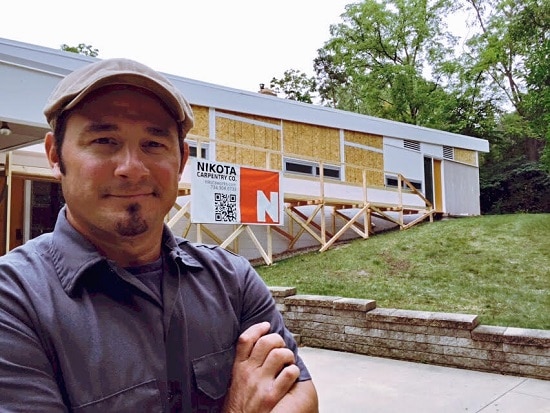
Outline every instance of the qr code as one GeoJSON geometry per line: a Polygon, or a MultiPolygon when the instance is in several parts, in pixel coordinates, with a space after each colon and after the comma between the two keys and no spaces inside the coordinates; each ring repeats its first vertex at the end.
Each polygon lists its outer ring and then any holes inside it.
{"type": "Polygon", "coordinates": [[[235,194],[215,193],[214,196],[214,201],[215,222],[237,222],[237,198],[235,194]]]}

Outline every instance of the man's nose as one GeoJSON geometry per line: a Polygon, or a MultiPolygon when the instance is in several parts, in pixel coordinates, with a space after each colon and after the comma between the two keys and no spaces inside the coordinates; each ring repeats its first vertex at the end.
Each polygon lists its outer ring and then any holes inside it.
{"type": "Polygon", "coordinates": [[[116,166],[115,175],[118,176],[130,179],[139,179],[149,174],[149,170],[145,163],[144,156],[145,156],[139,148],[127,148],[119,152],[116,166]]]}

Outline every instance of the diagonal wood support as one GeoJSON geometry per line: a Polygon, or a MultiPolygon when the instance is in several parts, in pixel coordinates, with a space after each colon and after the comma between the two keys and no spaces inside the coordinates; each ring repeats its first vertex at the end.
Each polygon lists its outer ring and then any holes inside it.
{"type": "Polygon", "coordinates": [[[322,252],[326,251],[330,246],[340,238],[348,229],[352,229],[364,238],[368,238],[368,231],[361,231],[357,228],[354,225],[358,219],[362,217],[369,209],[369,205],[367,204],[362,208],[351,218],[349,220],[332,238],[325,243],[319,251],[322,252]]]}
{"type": "Polygon", "coordinates": [[[294,245],[303,234],[305,232],[307,232],[323,246],[323,242],[322,238],[309,227],[310,224],[321,209],[323,205],[317,205],[313,213],[304,221],[298,214],[294,214],[294,207],[289,207],[285,208],[285,211],[290,218],[300,226],[300,229],[289,244],[288,248],[292,249],[294,245]]]}
{"type": "Polygon", "coordinates": [[[231,234],[230,234],[228,238],[219,245],[223,248],[226,248],[229,244],[239,237],[243,232],[247,233],[251,239],[267,265],[271,265],[273,261],[272,258],[272,251],[266,252],[261,244],[251,229],[249,225],[242,224],[231,234]]]}

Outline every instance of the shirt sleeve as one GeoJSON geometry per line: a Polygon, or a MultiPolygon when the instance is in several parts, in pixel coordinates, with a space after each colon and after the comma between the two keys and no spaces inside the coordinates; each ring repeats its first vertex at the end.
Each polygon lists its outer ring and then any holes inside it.
{"type": "Polygon", "coordinates": [[[25,284],[24,277],[16,273],[11,266],[0,263],[0,367],[1,411],[6,412],[62,412],[66,411],[53,370],[52,364],[46,353],[36,330],[37,321],[33,307],[25,291],[25,284]]]}
{"type": "Polygon", "coordinates": [[[243,310],[241,322],[243,331],[254,324],[268,320],[271,324],[271,333],[277,333],[282,336],[288,348],[294,352],[297,366],[299,367],[300,371],[299,381],[311,380],[311,376],[299,354],[297,344],[293,336],[284,323],[283,317],[276,307],[276,304],[268,288],[264,282],[247,260],[243,258],[243,264],[246,275],[244,279],[245,285],[243,292],[243,310]]]}

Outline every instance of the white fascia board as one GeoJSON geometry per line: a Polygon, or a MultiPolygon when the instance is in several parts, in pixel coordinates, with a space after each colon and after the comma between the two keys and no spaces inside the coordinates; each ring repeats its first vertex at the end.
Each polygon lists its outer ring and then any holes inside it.
{"type": "Polygon", "coordinates": [[[56,75],[62,77],[85,64],[100,60],[96,58],[44,47],[16,41],[0,38],[0,61],[8,62],[12,64],[56,75]]]}

